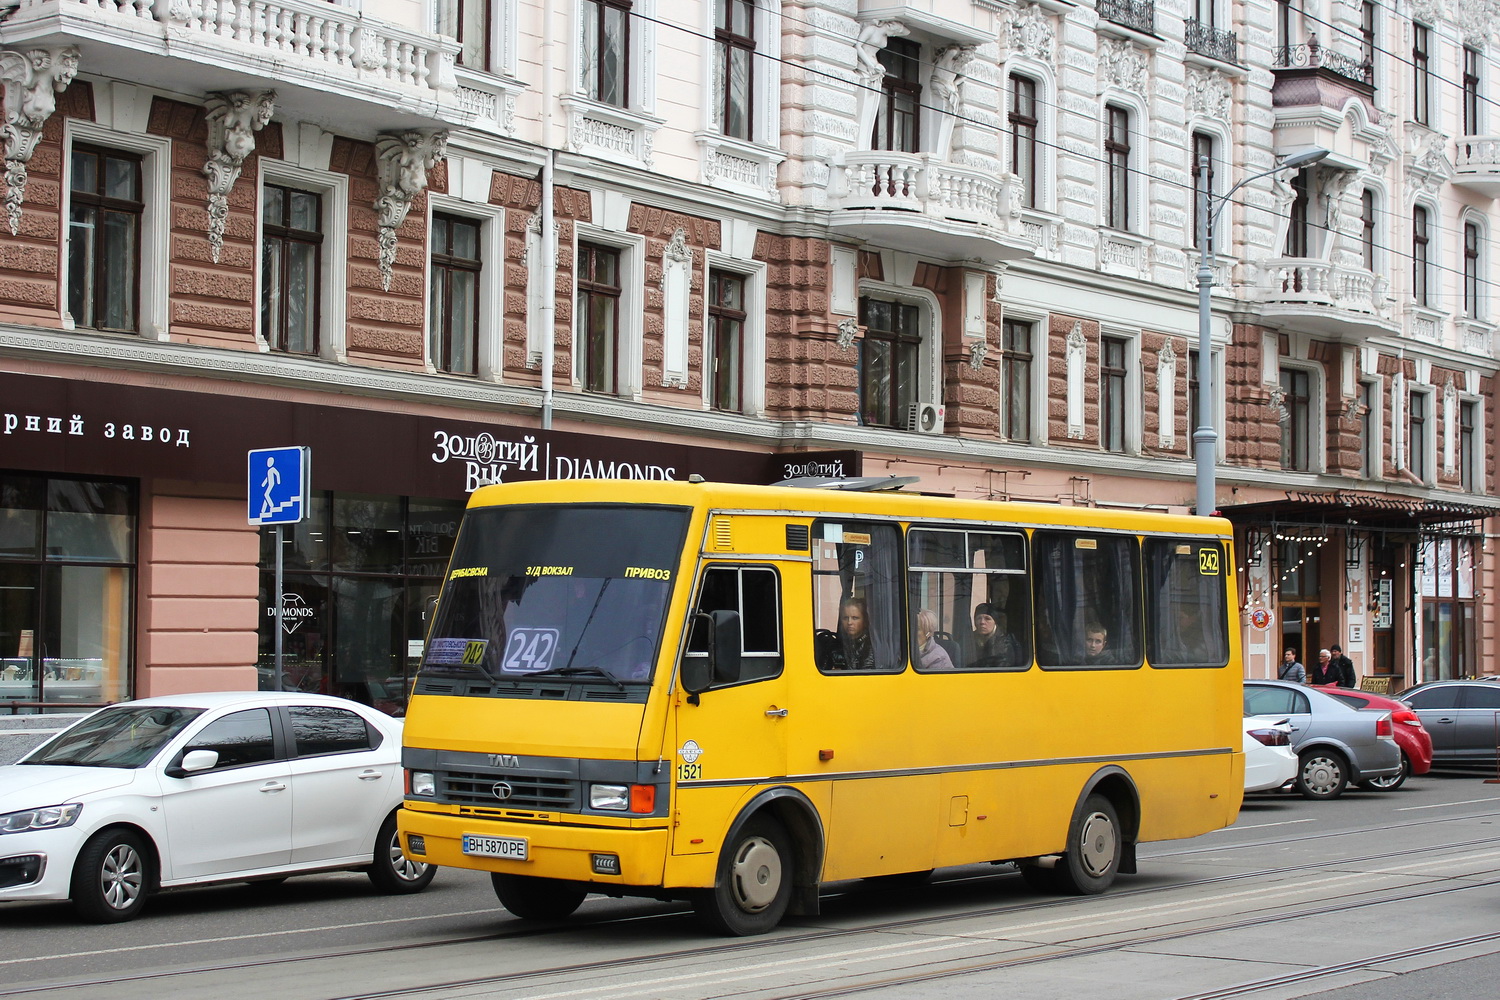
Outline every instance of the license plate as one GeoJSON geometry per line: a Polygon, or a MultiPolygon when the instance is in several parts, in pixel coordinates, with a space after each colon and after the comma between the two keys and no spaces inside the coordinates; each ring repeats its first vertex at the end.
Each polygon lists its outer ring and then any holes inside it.
{"type": "Polygon", "coordinates": [[[462,852],[471,855],[524,861],[528,859],[528,841],[524,838],[499,837],[475,835],[462,835],[462,852]]]}

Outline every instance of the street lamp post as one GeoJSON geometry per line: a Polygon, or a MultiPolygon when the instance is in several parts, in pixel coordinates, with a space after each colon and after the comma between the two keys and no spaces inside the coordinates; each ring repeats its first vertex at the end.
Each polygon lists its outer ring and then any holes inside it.
{"type": "Polygon", "coordinates": [[[1193,434],[1196,463],[1196,513],[1201,516],[1212,516],[1215,510],[1217,433],[1212,419],[1217,408],[1211,356],[1211,289],[1214,283],[1210,264],[1209,239],[1218,216],[1235,192],[1248,183],[1284,170],[1298,168],[1321,160],[1329,155],[1329,150],[1318,148],[1293,154],[1271,169],[1243,178],[1222,195],[1214,196],[1209,189],[1210,158],[1199,156],[1198,224],[1199,266],[1197,276],[1199,299],[1198,373],[1199,387],[1198,425],[1193,434]]]}

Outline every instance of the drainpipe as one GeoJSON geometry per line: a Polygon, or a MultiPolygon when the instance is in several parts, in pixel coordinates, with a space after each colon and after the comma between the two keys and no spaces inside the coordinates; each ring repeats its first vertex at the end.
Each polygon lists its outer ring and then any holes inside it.
{"type": "Polygon", "coordinates": [[[540,318],[543,340],[541,355],[541,430],[550,430],[552,426],[557,252],[554,217],[554,178],[555,152],[553,144],[554,99],[553,94],[553,4],[544,4],[542,8],[542,64],[543,140],[545,152],[541,183],[541,231],[540,250],[542,257],[540,276],[544,291],[540,299],[540,318]]]}

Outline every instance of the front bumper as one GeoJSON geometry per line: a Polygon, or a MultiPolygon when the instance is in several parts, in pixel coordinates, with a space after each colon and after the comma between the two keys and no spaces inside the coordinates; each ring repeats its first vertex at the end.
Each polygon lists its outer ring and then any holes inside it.
{"type": "Polygon", "coordinates": [[[440,866],[594,883],[602,886],[654,886],[661,885],[668,846],[667,828],[631,828],[529,823],[428,812],[410,808],[410,803],[397,814],[403,845],[409,856],[440,866]],[[527,839],[529,859],[522,861],[467,855],[462,852],[462,837],[466,834],[527,839]],[[618,859],[619,875],[604,874],[596,870],[594,855],[612,855],[618,859]],[[412,852],[407,837],[414,834],[424,838],[425,850],[420,854],[412,852]]]}
{"type": "Polygon", "coordinates": [[[67,900],[70,896],[73,863],[85,837],[77,826],[59,829],[0,835],[0,902],[21,901],[67,900]],[[14,873],[19,866],[7,861],[28,856],[41,856],[40,878],[20,884],[7,885],[5,875],[14,873]]]}

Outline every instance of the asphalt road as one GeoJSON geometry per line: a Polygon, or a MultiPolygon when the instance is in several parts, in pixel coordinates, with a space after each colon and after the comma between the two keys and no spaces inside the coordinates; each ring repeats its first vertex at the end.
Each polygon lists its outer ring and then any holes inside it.
{"type": "Polygon", "coordinates": [[[1190,840],[1145,846],[1139,871],[1099,897],[1064,898],[1036,895],[1011,869],[977,866],[940,872],[928,886],[900,889],[854,883],[829,888],[818,918],[796,918],[763,939],[708,938],[682,905],[591,897],[567,925],[526,925],[498,909],[485,876],[447,869],[422,896],[377,897],[360,874],[313,876],[270,885],[185,890],[156,897],[138,922],[104,927],[78,925],[65,904],[0,905],[0,997],[47,994],[48,1000],[154,998],[168,995],[316,1000],[351,997],[693,1000],[729,996],[762,1000],[858,995],[884,1000],[1061,999],[1104,993],[1114,1000],[1192,1000],[1318,996],[1334,1000],[1391,1000],[1488,994],[1500,962],[1500,788],[1472,775],[1416,778],[1395,794],[1351,793],[1336,802],[1313,803],[1286,796],[1252,798],[1234,828],[1190,840]]]}

